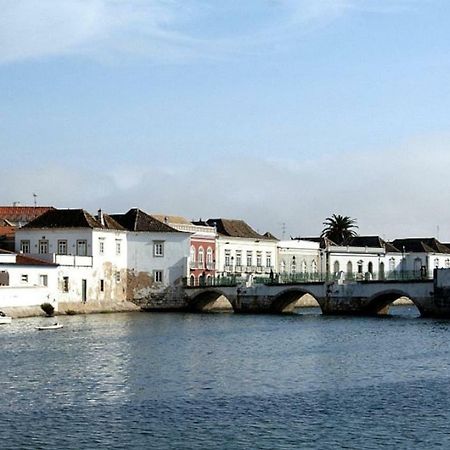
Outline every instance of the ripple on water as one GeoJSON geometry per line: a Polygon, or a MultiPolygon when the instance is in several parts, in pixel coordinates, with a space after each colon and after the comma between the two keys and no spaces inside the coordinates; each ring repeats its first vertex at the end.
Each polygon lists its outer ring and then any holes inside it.
{"type": "Polygon", "coordinates": [[[448,322],[417,319],[408,314],[388,320],[373,318],[332,318],[319,315],[266,316],[158,314],[116,314],[62,317],[65,328],[54,333],[38,333],[34,328],[42,319],[17,320],[9,327],[0,329],[0,388],[3,393],[0,409],[1,448],[11,449],[110,448],[227,448],[232,449],[315,448],[319,449],[352,448],[450,448],[447,430],[450,411],[448,322]]]}

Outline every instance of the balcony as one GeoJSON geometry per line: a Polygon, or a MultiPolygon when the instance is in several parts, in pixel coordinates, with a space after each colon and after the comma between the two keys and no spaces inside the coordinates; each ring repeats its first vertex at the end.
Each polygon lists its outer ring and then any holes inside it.
{"type": "Polygon", "coordinates": [[[45,254],[33,254],[29,256],[51,263],[57,264],[62,266],[81,267],[93,267],[93,256],[62,255],[51,253],[47,253],[45,254]]]}

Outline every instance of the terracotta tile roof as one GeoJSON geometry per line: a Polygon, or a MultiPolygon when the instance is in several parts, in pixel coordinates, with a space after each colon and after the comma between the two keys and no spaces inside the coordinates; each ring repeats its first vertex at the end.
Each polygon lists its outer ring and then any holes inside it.
{"type": "Polygon", "coordinates": [[[159,221],[164,223],[175,224],[179,224],[188,225],[192,223],[192,222],[181,216],[177,216],[158,214],[152,214],[150,215],[159,221]],[[167,218],[167,223],[166,221],[167,218]]]}
{"type": "Polygon", "coordinates": [[[32,257],[21,254],[17,254],[16,259],[16,264],[21,265],[30,265],[51,266],[58,266],[58,264],[52,263],[45,261],[32,257]]]}
{"type": "Polygon", "coordinates": [[[105,213],[104,216],[104,223],[103,225],[89,213],[82,209],[52,209],[27,224],[22,228],[75,228],[108,229],[116,229],[123,230],[123,227],[105,213]]]}
{"type": "Polygon", "coordinates": [[[250,227],[247,223],[242,220],[228,219],[216,218],[218,219],[211,219],[207,220],[207,224],[211,226],[215,226],[219,234],[224,236],[235,237],[240,237],[244,238],[257,239],[268,240],[268,238],[258,233],[250,227]]]}
{"type": "Polygon", "coordinates": [[[180,232],[175,229],[137,208],[133,208],[124,214],[114,214],[110,216],[126,229],[130,231],[153,232],[180,232]]]}
{"type": "MultiPolygon", "coordinates": [[[[58,264],[48,262],[37,258],[22,254],[17,254],[14,252],[0,249],[0,254],[16,254],[16,264],[19,265],[29,265],[52,266],[58,266],[58,264]]],[[[12,264],[10,263],[2,263],[5,264],[12,264]]],[[[0,265],[2,264],[1,262],[0,265]]]]}
{"type": "Polygon", "coordinates": [[[15,225],[27,223],[41,215],[49,210],[54,209],[53,207],[47,206],[0,206],[0,219],[4,219],[10,222],[15,225]]]}

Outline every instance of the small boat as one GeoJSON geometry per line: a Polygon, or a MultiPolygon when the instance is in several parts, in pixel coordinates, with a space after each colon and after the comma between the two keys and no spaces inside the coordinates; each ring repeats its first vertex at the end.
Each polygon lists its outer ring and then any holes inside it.
{"type": "Polygon", "coordinates": [[[39,326],[35,328],[38,330],[52,330],[64,328],[62,324],[54,323],[56,324],[45,326],[39,326]]]}
{"type": "Polygon", "coordinates": [[[6,315],[3,311],[0,311],[0,324],[10,324],[12,320],[12,318],[11,317],[6,315]]]}

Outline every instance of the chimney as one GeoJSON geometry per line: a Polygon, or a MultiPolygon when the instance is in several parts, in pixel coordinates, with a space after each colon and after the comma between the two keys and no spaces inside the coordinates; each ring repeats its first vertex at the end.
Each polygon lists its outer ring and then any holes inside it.
{"type": "Polygon", "coordinates": [[[164,223],[167,225],[169,222],[167,215],[165,218],[164,216],[164,223]]]}
{"type": "Polygon", "coordinates": [[[97,218],[98,220],[101,224],[103,226],[105,225],[103,212],[100,208],[98,211],[98,215],[97,218]]]}

